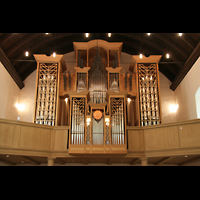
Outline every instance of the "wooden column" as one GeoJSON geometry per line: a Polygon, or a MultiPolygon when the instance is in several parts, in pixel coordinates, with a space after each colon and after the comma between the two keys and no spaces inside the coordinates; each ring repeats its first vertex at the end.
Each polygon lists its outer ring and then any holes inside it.
{"type": "Polygon", "coordinates": [[[140,158],[141,162],[141,166],[148,166],[148,158],[140,158]]]}
{"type": "Polygon", "coordinates": [[[48,166],[54,166],[54,162],[55,158],[48,158],[48,166]]]}

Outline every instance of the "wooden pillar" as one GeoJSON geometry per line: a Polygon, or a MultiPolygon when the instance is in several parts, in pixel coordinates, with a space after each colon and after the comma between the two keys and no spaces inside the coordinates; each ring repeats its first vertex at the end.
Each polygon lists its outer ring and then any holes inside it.
{"type": "Polygon", "coordinates": [[[141,162],[141,166],[148,166],[148,158],[140,158],[141,162]]]}
{"type": "Polygon", "coordinates": [[[48,158],[48,166],[54,166],[54,159],[56,158],[48,158]]]}

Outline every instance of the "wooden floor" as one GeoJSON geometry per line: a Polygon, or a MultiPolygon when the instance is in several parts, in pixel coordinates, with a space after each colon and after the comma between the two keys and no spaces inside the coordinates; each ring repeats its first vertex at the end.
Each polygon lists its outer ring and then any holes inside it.
{"type": "MultiPolygon", "coordinates": [[[[139,158],[128,158],[124,156],[98,156],[100,157],[94,156],[73,156],[69,158],[68,157],[64,158],[56,158],[54,164],[55,165],[63,165],[67,166],[80,165],[109,165],[113,166],[120,165],[118,166],[124,165],[137,166],[141,164],[141,162],[139,158]]],[[[200,155],[183,155],[185,156],[163,157],[156,157],[148,158],[148,165],[153,166],[153,165],[158,166],[166,165],[183,166],[191,165],[200,166],[200,155]]],[[[28,165],[37,166],[42,166],[47,165],[47,157],[26,156],[10,155],[6,155],[0,154],[0,166],[5,165],[11,166],[15,166],[19,165],[22,166],[30,166],[28,165]]]]}

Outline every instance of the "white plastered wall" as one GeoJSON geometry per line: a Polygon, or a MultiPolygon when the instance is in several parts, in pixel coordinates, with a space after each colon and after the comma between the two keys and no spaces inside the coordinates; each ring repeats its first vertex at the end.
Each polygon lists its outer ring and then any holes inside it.
{"type": "Polygon", "coordinates": [[[18,112],[17,107],[16,109],[15,105],[19,100],[20,89],[19,88],[10,75],[4,67],[2,63],[0,61],[0,118],[10,119],[13,120],[17,120],[18,112]]]}
{"type": "Polygon", "coordinates": [[[194,119],[197,119],[196,103],[195,99],[195,95],[197,91],[200,86],[200,56],[196,61],[193,66],[184,78],[178,87],[176,88],[175,93],[175,97],[176,101],[179,105],[179,107],[177,111],[177,121],[182,121],[194,119]]]}

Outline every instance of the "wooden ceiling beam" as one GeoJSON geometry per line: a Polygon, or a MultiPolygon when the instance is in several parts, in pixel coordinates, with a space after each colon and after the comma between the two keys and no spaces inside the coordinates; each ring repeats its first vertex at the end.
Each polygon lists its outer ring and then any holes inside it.
{"type": "Polygon", "coordinates": [[[0,45],[1,47],[14,36],[14,33],[8,33],[6,34],[0,38],[0,45]]]}
{"type": "Polygon", "coordinates": [[[168,157],[163,159],[160,161],[155,163],[155,165],[159,165],[169,161],[173,159],[175,157],[171,156],[173,157],[168,157]]]}
{"type": "Polygon", "coordinates": [[[66,163],[60,158],[56,158],[56,160],[59,164],[64,165],[66,163]]]}
{"type": "Polygon", "coordinates": [[[0,60],[13,79],[21,90],[24,86],[24,84],[21,78],[14,67],[13,66],[8,58],[0,46],[0,60]]]}
{"type": "Polygon", "coordinates": [[[107,164],[110,165],[112,164],[112,160],[113,159],[109,158],[107,164]]]}
{"type": "Polygon", "coordinates": [[[192,67],[193,65],[200,55],[200,42],[199,42],[196,47],[191,54],[187,60],[184,65],[175,78],[170,87],[173,91],[175,90],[184,78],[188,72],[192,67]]]}
{"type": "Polygon", "coordinates": [[[82,161],[84,165],[88,165],[88,163],[86,159],[81,159],[81,161],[82,161]]]}
{"type": "Polygon", "coordinates": [[[0,158],[0,161],[6,164],[12,165],[16,165],[16,163],[12,162],[2,158],[0,158]]]}
{"type": "Polygon", "coordinates": [[[11,57],[13,53],[17,53],[18,49],[21,51],[20,53],[23,51],[27,50],[25,49],[22,50],[23,45],[29,46],[26,44],[36,37],[40,36],[42,33],[32,33],[34,34],[29,34],[18,41],[10,48],[4,53],[8,56],[6,57],[11,57]]]}
{"type": "Polygon", "coordinates": [[[41,163],[37,162],[32,159],[28,157],[22,156],[22,158],[33,164],[38,165],[42,164],[41,163]]]}
{"type": "Polygon", "coordinates": [[[193,164],[192,163],[200,161],[200,157],[193,159],[189,161],[179,164],[179,166],[185,166],[189,164],[193,164]]]}
{"type": "Polygon", "coordinates": [[[136,163],[140,161],[140,160],[141,159],[138,158],[134,159],[134,160],[131,164],[131,165],[135,165],[136,163]]]}

